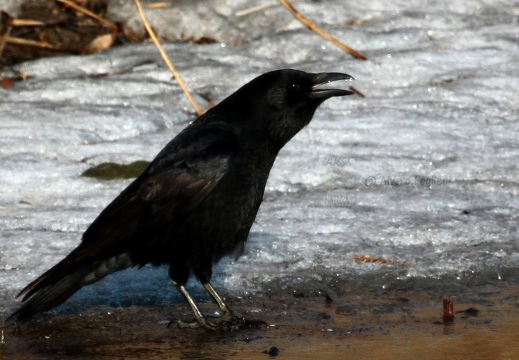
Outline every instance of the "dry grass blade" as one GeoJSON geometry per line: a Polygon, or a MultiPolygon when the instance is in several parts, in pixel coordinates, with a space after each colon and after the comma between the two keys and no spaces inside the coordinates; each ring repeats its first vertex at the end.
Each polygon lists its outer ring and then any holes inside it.
{"type": "Polygon", "coordinates": [[[155,9],[164,8],[168,7],[168,4],[165,2],[156,2],[158,3],[147,4],[146,7],[148,9],[155,9]]]}
{"type": "Polygon", "coordinates": [[[147,31],[160,53],[170,70],[173,74],[175,78],[186,95],[188,99],[194,108],[198,116],[202,115],[202,111],[188,90],[180,76],[171,62],[168,57],[159,41],[154,32],[151,28],[146,18],[139,0],[134,0],[144,25],[147,31]]]}
{"type": "Polygon", "coordinates": [[[363,55],[357,51],[349,47],[341,42],[336,38],[329,34],[323,29],[318,26],[299,12],[288,0],[279,0],[301,23],[311,30],[315,32],[338,47],[340,48],[354,57],[361,60],[367,60],[367,58],[363,55]]]}
{"type": "Polygon", "coordinates": [[[96,20],[100,23],[107,27],[108,27],[116,31],[118,30],[117,25],[111,22],[84,8],[68,0],[55,0],[78,11],[96,20]]]}
{"type": "Polygon", "coordinates": [[[2,59],[2,55],[5,48],[5,46],[9,37],[13,26],[12,25],[12,21],[13,19],[6,13],[2,11],[0,13],[0,59],[2,59]]]}
{"type": "Polygon", "coordinates": [[[367,97],[365,93],[359,90],[353,86],[350,86],[349,89],[358,95],[363,98],[366,98],[367,97]]]}
{"type": "Polygon", "coordinates": [[[19,26],[43,26],[47,24],[41,21],[29,19],[12,19],[11,25],[14,27],[19,26]]]}
{"type": "Polygon", "coordinates": [[[278,3],[266,3],[268,4],[263,4],[239,11],[238,10],[235,14],[236,17],[239,17],[249,15],[255,12],[261,11],[274,6],[278,5],[278,3]]]}
{"type": "Polygon", "coordinates": [[[412,266],[412,264],[408,262],[404,262],[392,260],[388,260],[380,257],[373,257],[369,255],[356,255],[353,257],[355,262],[360,263],[375,263],[393,265],[408,266],[412,266]]]}
{"type": "Polygon", "coordinates": [[[8,37],[6,41],[7,43],[21,45],[32,46],[42,48],[55,50],[59,50],[60,48],[48,43],[33,40],[14,37],[8,37]]]}

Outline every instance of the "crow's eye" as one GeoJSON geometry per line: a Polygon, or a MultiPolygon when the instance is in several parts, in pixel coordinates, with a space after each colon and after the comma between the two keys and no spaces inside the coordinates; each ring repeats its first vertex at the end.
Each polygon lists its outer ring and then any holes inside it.
{"type": "Polygon", "coordinates": [[[292,84],[291,86],[292,90],[299,91],[300,89],[300,88],[299,84],[292,84]]]}

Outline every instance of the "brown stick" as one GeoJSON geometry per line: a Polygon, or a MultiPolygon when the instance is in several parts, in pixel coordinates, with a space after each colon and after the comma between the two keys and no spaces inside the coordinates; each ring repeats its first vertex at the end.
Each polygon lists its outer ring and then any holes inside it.
{"type": "Polygon", "coordinates": [[[450,323],[454,321],[454,302],[453,300],[444,298],[443,301],[443,322],[446,323],[450,323]]]}
{"type": "Polygon", "coordinates": [[[11,25],[14,27],[21,26],[42,26],[46,25],[46,23],[41,21],[29,19],[12,19],[11,25]]]}
{"type": "Polygon", "coordinates": [[[2,35],[0,28],[0,59],[2,59],[2,55],[6,44],[12,30],[12,21],[13,19],[6,13],[2,11],[0,14],[1,17],[0,22],[6,21],[6,29],[4,33],[2,35]]]}
{"type": "Polygon", "coordinates": [[[168,7],[168,4],[166,2],[162,1],[163,2],[159,2],[148,4],[146,6],[147,9],[155,9],[164,8],[168,7]]]}
{"type": "Polygon", "coordinates": [[[60,48],[53,45],[45,42],[41,42],[33,40],[26,39],[14,37],[8,37],[6,40],[7,43],[30,46],[55,50],[60,50],[60,48]]]}
{"type": "Polygon", "coordinates": [[[194,99],[185,85],[179,74],[169,59],[163,48],[149,24],[146,18],[140,3],[139,0],[134,0],[137,7],[142,20],[147,31],[157,48],[167,65],[170,70],[173,74],[175,78],[186,95],[188,99],[194,108],[198,116],[202,115],[202,111],[194,99]]]}
{"type": "Polygon", "coordinates": [[[324,38],[351,55],[356,58],[362,60],[368,60],[365,56],[353,49],[344,44],[340,41],[315,24],[310,20],[303,15],[287,0],[279,0],[299,21],[309,29],[315,32],[324,38]]]}

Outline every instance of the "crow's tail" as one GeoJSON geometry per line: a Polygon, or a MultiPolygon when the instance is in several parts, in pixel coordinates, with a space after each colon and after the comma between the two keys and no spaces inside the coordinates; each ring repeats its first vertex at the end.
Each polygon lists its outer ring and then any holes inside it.
{"type": "Polygon", "coordinates": [[[7,320],[13,320],[21,322],[26,321],[35,316],[41,313],[49,310],[61,304],[82,287],[82,280],[87,274],[83,271],[78,271],[76,272],[65,276],[53,284],[42,288],[35,292],[32,296],[27,299],[24,298],[23,303],[20,308],[13,313],[7,320]]]}
{"type": "Polygon", "coordinates": [[[26,321],[39,314],[49,310],[61,304],[65,301],[82,287],[97,281],[113,272],[124,269],[132,265],[131,261],[128,255],[124,254],[91,264],[82,266],[74,271],[62,272],[66,266],[63,262],[59,263],[26,287],[18,296],[23,296],[21,307],[12,314],[7,320],[21,322],[26,321]]]}

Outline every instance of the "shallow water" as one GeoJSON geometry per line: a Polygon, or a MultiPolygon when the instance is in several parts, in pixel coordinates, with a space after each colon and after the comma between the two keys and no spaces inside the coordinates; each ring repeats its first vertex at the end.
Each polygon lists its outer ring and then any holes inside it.
{"type": "MultiPolygon", "coordinates": [[[[392,2],[374,1],[360,5],[340,1],[300,2],[297,7],[339,38],[366,54],[369,61],[356,61],[301,26],[278,6],[243,19],[230,19],[242,46],[220,43],[206,45],[170,44],[164,45],[199,103],[205,105],[205,97],[219,101],[255,76],[272,69],[288,67],[311,71],[341,71],[356,77],[354,85],[368,96],[328,100],[317,112],[312,123],[284,148],[272,170],[263,204],[242,257],[236,261],[228,258],[215,268],[215,286],[233,293],[280,291],[302,283],[312,289],[334,282],[382,288],[412,284],[417,290],[435,288],[450,293],[487,284],[517,284],[519,264],[518,232],[516,224],[519,214],[518,130],[519,80],[519,8],[515,2],[455,1],[430,5],[421,1],[392,2]],[[354,257],[366,255],[409,264],[405,266],[355,262],[354,257]],[[370,20],[359,26],[345,26],[352,19],[370,20]],[[264,19],[274,15],[279,27],[267,25],[264,19]]],[[[85,169],[106,161],[125,163],[143,159],[149,160],[195,116],[152,44],[131,44],[94,55],[43,59],[16,66],[32,77],[8,90],[0,89],[0,226],[0,314],[7,314],[17,306],[14,296],[21,288],[66,255],[79,242],[82,232],[129,181],[100,181],[79,176],[85,169]]],[[[56,311],[69,312],[97,305],[118,306],[160,304],[181,300],[168,284],[165,268],[147,268],[119,273],[81,291],[56,311]]]]}

